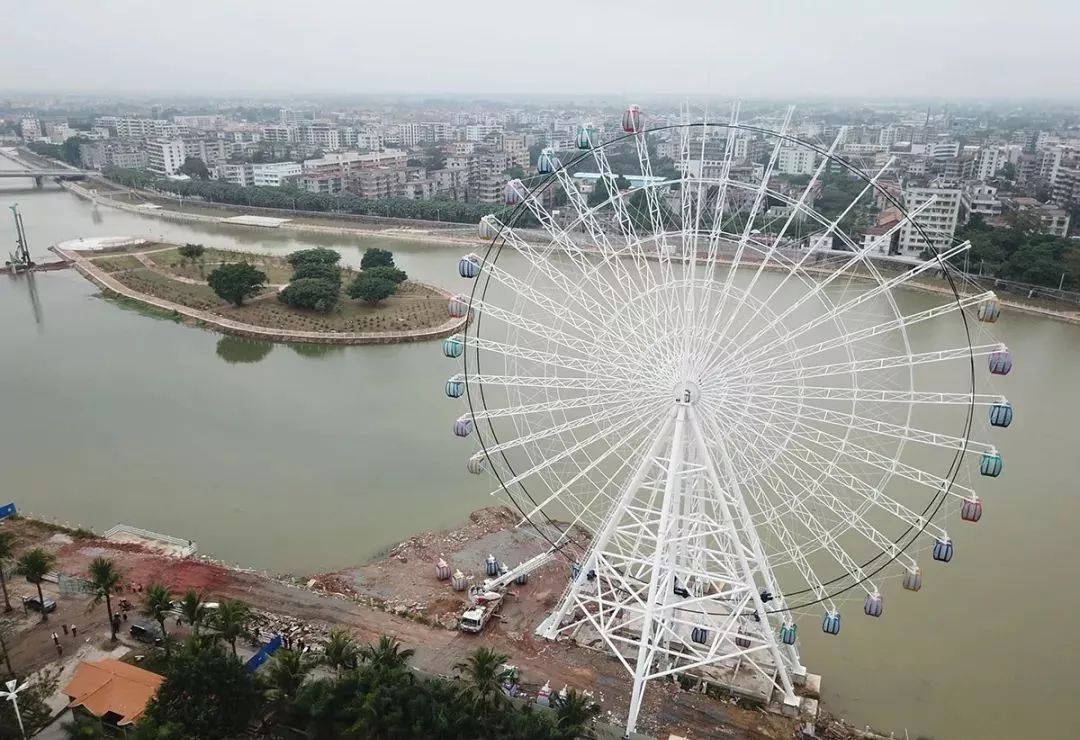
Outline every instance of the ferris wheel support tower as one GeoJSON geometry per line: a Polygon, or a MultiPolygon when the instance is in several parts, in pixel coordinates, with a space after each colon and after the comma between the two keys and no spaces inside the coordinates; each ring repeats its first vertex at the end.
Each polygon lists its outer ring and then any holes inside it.
{"type": "Polygon", "coordinates": [[[626,733],[634,732],[647,681],[738,661],[747,664],[781,690],[785,710],[796,712],[800,702],[793,685],[806,675],[795,646],[779,644],[766,603],[778,592],[725,451],[719,470],[695,411],[697,387],[689,382],[673,394],[671,412],[591,547],[555,611],[537,628],[537,634],[551,640],[586,623],[594,629],[634,678],[626,733]]]}

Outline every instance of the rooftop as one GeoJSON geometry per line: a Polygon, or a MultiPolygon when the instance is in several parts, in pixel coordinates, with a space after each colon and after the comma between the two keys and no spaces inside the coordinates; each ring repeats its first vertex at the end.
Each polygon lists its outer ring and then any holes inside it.
{"type": "Polygon", "coordinates": [[[150,701],[156,694],[165,677],[114,659],[104,659],[97,661],[80,663],[70,683],[65,687],[64,692],[70,699],[69,708],[82,707],[98,718],[111,714],[118,716],[117,725],[122,726],[134,723],[141,717],[150,701]]]}

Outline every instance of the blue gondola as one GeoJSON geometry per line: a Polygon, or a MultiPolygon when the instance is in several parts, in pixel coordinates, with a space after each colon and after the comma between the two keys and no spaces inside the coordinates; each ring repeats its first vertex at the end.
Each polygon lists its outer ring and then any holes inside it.
{"type": "MultiPolygon", "coordinates": [[[[528,581],[528,571],[522,571],[516,576],[514,580],[515,584],[520,585],[526,585],[528,581]]],[[[523,563],[519,563],[519,569],[523,563]]]]}
{"type": "Polygon", "coordinates": [[[992,426],[1001,427],[1008,427],[1011,423],[1013,419],[1013,407],[1005,400],[1003,399],[991,407],[989,413],[989,419],[992,426]]]}
{"type": "Polygon", "coordinates": [[[864,603],[864,614],[875,618],[881,616],[883,609],[882,597],[879,593],[867,594],[864,603]]]}
{"type": "Polygon", "coordinates": [[[448,303],[448,315],[455,318],[463,318],[469,313],[469,297],[459,294],[452,297],[448,303]]]}
{"type": "Polygon", "coordinates": [[[983,504],[981,500],[974,496],[967,498],[962,505],[961,512],[961,517],[963,521],[974,523],[978,522],[981,518],[983,510],[983,504]]]}
{"type": "Polygon", "coordinates": [[[696,643],[701,644],[707,644],[709,634],[707,629],[700,627],[694,627],[691,632],[691,640],[696,643]]]}
{"type": "Polygon", "coordinates": [[[474,428],[474,424],[471,418],[465,417],[461,417],[454,422],[453,431],[455,436],[464,438],[469,436],[472,432],[474,428]]]}
{"type": "Polygon", "coordinates": [[[462,335],[454,335],[444,339],[443,346],[444,356],[448,358],[460,358],[464,351],[464,341],[462,335]]]}
{"type": "Polygon", "coordinates": [[[469,254],[461,258],[458,265],[459,269],[459,275],[463,278],[471,279],[476,278],[480,271],[480,258],[474,254],[469,254]]]}
{"type": "Polygon", "coordinates": [[[995,323],[1000,316],[1000,306],[996,300],[992,299],[980,304],[977,315],[979,321],[989,323],[995,323]]]}
{"type": "Polygon", "coordinates": [[[575,141],[576,147],[580,150],[588,150],[593,148],[596,143],[596,132],[594,128],[587,125],[578,127],[575,141]]]}
{"type": "Polygon", "coordinates": [[[922,586],[922,578],[920,569],[916,567],[912,570],[907,571],[904,576],[903,583],[903,588],[910,591],[916,592],[920,590],[922,586]]]}
{"type": "Polygon", "coordinates": [[[464,395],[466,385],[462,376],[458,375],[447,380],[445,386],[445,392],[448,397],[453,398],[459,398],[464,395]]]}
{"type": "Polygon", "coordinates": [[[508,182],[504,189],[504,203],[508,206],[516,206],[522,202],[524,193],[524,188],[520,180],[515,179],[508,182]]]}
{"type": "Polygon", "coordinates": [[[835,612],[827,612],[823,620],[822,627],[824,634],[837,635],[840,630],[840,615],[835,612]]]}
{"type": "Polygon", "coordinates": [[[787,645],[793,645],[796,643],[797,631],[797,626],[792,623],[786,623],[781,626],[780,633],[781,642],[787,645]]]}
{"type": "Polygon", "coordinates": [[[948,537],[936,540],[933,550],[933,559],[937,561],[947,563],[951,561],[954,550],[952,540],[948,537]]]}
{"type": "Polygon", "coordinates": [[[537,169],[539,173],[545,175],[554,173],[561,164],[552,149],[544,149],[540,154],[537,161],[537,169]]]}
{"type": "Polygon", "coordinates": [[[990,354],[988,358],[988,365],[991,373],[997,375],[1007,375],[1011,370],[1013,364],[1011,354],[1008,349],[1002,346],[1002,348],[990,354]]]}
{"type": "Polygon", "coordinates": [[[1001,474],[1003,467],[1002,459],[999,453],[995,450],[991,450],[982,455],[980,463],[980,473],[985,476],[992,477],[996,477],[1001,474]]]}
{"type": "Polygon", "coordinates": [[[492,577],[498,575],[498,570],[499,566],[495,557],[491,554],[489,554],[486,559],[485,564],[485,571],[487,576],[492,577]]]}

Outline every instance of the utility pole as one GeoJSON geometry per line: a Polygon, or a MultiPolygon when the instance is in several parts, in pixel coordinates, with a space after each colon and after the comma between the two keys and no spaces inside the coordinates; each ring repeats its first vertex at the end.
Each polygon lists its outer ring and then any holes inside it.
{"type": "Polygon", "coordinates": [[[1061,277],[1059,281],[1059,286],[1058,290],[1061,291],[1063,287],[1063,283],[1066,276],[1066,273],[1062,273],[1061,277]]]}

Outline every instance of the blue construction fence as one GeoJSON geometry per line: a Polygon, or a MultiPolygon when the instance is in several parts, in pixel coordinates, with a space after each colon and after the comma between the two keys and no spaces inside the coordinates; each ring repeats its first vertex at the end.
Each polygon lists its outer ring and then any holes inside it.
{"type": "Polygon", "coordinates": [[[0,507],[0,520],[4,519],[10,516],[13,516],[17,514],[15,503],[12,502],[4,506],[0,507]]]}
{"type": "Polygon", "coordinates": [[[281,648],[282,644],[282,639],[281,635],[275,635],[270,641],[261,647],[259,651],[248,660],[245,664],[245,669],[249,672],[253,672],[267,662],[274,652],[281,648]]]}

